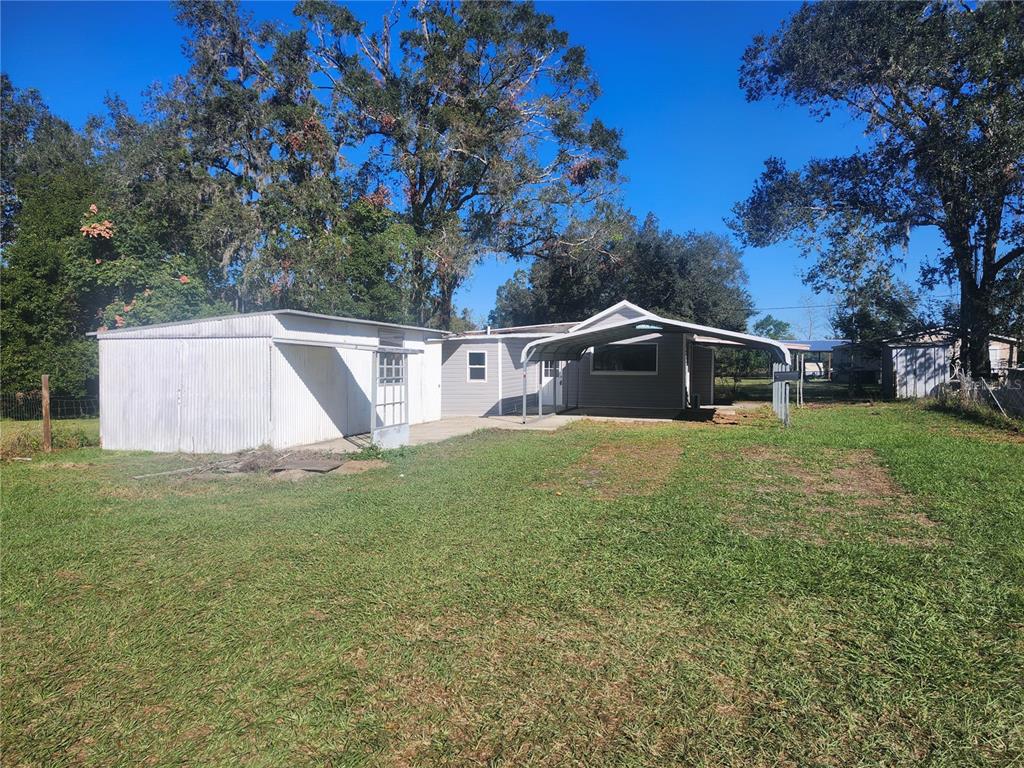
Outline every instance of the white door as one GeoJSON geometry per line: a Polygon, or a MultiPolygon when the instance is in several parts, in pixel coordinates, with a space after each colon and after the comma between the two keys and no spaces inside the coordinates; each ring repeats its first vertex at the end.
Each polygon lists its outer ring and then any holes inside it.
{"type": "Polygon", "coordinates": [[[559,406],[561,403],[561,378],[559,368],[559,363],[556,361],[545,361],[542,363],[541,382],[542,404],[546,406],[559,406]]]}

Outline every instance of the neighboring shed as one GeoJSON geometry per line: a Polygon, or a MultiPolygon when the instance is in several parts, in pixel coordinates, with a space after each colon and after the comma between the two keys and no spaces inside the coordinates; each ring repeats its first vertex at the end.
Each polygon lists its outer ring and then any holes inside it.
{"type": "Polygon", "coordinates": [[[820,378],[831,379],[833,368],[833,353],[836,348],[850,344],[848,339],[808,339],[806,340],[783,340],[791,349],[798,348],[804,349],[803,354],[804,373],[809,378],[820,378]]]}
{"type": "MultiPolygon", "coordinates": [[[[884,394],[900,399],[933,396],[940,385],[950,382],[959,355],[960,341],[953,329],[945,328],[934,328],[919,333],[906,335],[885,340],[882,347],[881,364],[881,381],[884,394]]],[[[1013,367],[1020,358],[1020,341],[1007,336],[991,335],[989,347],[989,356],[992,373],[997,378],[1005,377],[1007,370],[1013,367]]]]}
{"type": "Polygon", "coordinates": [[[831,357],[831,381],[852,386],[876,385],[880,382],[882,364],[879,345],[850,342],[844,342],[833,347],[831,357]]]}
{"type": "Polygon", "coordinates": [[[409,424],[440,419],[440,347],[427,342],[445,335],[436,330],[287,310],[282,310],[97,332],[100,368],[100,425],[102,444],[109,449],[199,453],[237,451],[266,445],[283,448],[372,432],[380,443],[401,442],[409,424]]]}

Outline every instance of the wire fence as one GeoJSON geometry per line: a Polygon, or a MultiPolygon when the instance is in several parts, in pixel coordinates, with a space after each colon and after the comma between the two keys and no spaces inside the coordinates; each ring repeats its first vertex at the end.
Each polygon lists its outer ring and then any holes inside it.
{"type": "Polygon", "coordinates": [[[1008,375],[991,384],[983,379],[973,379],[961,372],[947,385],[943,386],[938,393],[940,401],[950,401],[959,400],[974,404],[986,406],[1006,416],[1013,418],[1024,418],[1024,370],[1011,369],[1008,375]]]}
{"type": "MultiPolygon", "coordinates": [[[[42,393],[32,393],[20,393],[0,396],[0,419],[8,419],[22,421],[42,419],[42,393]]],[[[51,419],[68,419],[95,418],[99,416],[98,398],[84,397],[58,397],[50,396],[51,419]]]]}

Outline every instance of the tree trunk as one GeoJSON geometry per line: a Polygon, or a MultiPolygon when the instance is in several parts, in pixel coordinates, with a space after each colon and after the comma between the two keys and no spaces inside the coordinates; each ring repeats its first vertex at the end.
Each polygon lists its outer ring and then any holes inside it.
{"type": "Polygon", "coordinates": [[[989,354],[989,339],[992,325],[991,316],[992,289],[989,285],[977,286],[972,274],[961,269],[960,274],[960,362],[962,367],[973,378],[988,378],[991,373],[989,354]]]}
{"type": "Polygon", "coordinates": [[[971,307],[970,344],[968,348],[968,358],[972,378],[988,378],[991,374],[991,367],[989,353],[989,339],[992,325],[990,312],[992,295],[991,288],[987,286],[973,290],[971,300],[971,307]]]}
{"type": "Polygon", "coordinates": [[[446,275],[439,282],[439,294],[437,317],[439,323],[439,327],[444,330],[449,330],[451,325],[453,306],[453,298],[454,292],[458,284],[458,280],[446,275]]]}
{"type": "Polygon", "coordinates": [[[411,285],[410,307],[412,315],[416,324],[422,326],[427,322],[426,310],[426,292],[425,259],[423,249],[418,246],[413,253],[413,271],[411,285]]]}

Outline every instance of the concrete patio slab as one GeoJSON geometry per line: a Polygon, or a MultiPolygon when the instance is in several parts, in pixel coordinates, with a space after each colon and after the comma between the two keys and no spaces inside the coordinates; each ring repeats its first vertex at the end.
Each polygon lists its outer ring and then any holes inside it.
{"type": "MultiPolygon", "coordinates": [[[[498,416],[466,416],[452,417],[410,426],[410,445],[414,446],[439,442],[485,429],[553,431],[580,420],[639,423],[684,421],[712,423],[717,410],[722,415],[736,413],[732,408],[705,406],[698,410],[680,411],[676,409],[653,410],[649,409],[626,409],[604,408],[578,409],[543,416],[529,415],[525,424],[518,415],[498,416]]],[[[368,444],[368,435],[359,435],[303,446],[303,450],[347,453],[359,451],[368,444]]]]}

